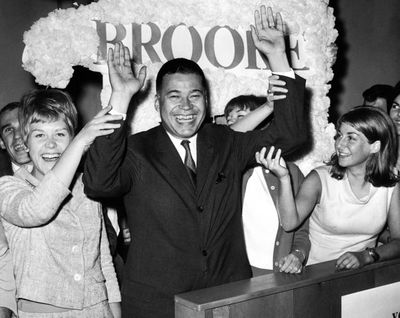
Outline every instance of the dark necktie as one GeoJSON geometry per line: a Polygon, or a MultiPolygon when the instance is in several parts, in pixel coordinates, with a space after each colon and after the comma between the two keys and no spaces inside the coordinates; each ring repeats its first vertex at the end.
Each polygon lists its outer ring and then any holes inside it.
{"type": "Polygon", "coordinates": [[[185,151],[185,156],[184,163],[186,167],[186,169],[192,182],[195,187],[196,183],[196,166],[192,156],[191,153],[189,145],[190,141],[186,140],[182,140],[181,145],[184,147],[185,151]]]}

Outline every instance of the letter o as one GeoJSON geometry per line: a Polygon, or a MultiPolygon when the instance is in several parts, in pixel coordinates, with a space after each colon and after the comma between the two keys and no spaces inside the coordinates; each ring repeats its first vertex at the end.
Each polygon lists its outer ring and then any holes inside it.
{"type": "Polygon", "coordinates": [[[204,46],[205,48],[205,53],[210,63],[217,67],[222,67],[226,69],[231,69],[235,67],[240,63],[244,56],[244,45],[242,39],[240,35],[237,31],[233,29],[228,26],[223,27],[215,26],[207,33],[204,46]],[[231,34],[234,42],[235,51],[234,52],[234,57],[232,63],[228,66],[223,66],[218,62],[216,57],[214,44],[217,31],[222,28],[226,28],[231,34]]]}
{"type": "MultiPolygon", "coordinates": [[[[172,45],[172,37],[174,32],[177,27],[177,25],[168,27],[163,36],[161,45],[163,53],[166,59],[170,60],[175,58],[173,54],[172,45]]],[[[191,37],[192,43],[192,54],[190,59],[196,62],[198,62],[201,56],[202,52],[202,43],[201,38],[199,34],[195,28],[191,26],[188,29],[191,37]]],[[[178,24],[183,25],[185,24],[178,24]]]]}

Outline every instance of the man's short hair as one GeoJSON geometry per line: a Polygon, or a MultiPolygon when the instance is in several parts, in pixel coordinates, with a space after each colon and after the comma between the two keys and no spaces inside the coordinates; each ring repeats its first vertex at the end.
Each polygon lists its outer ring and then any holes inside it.
{"type": "Polygon", "coordinates": [[[373,102],[378,98],[380,97],[386,99],[388,105],[390,104],[393,90],[393,87],[389,85],[379,84],[375,85],[373,85],[373,86],[364,91],[362,95],[365,101],[369,102],[373,102]]]}
{"type": "MultiPolygon", "coordinates": [[[[19,102],[11,102],[4,106],[0,111],[0,121],[5,114],[5,113],[13,111],[15,109],[19,109],[21,105],[19,102]]],[[[0,129],[0,138],[3,139],[2,129],[1,131],[0,129]]]]}
{"type": "Polygon", "coordinates": [[[177,58],[165,62],[159,71],[156,78],[156,88],[157,94],[162,89],[162,85],[163,79],[166,75],[178,73],[187,74],[196,74],[200,76],[203,87],[207,95],[209,91],[208,88],[208,84],[202,69],[200,67],[196,62],[183,58],[177,58]]]}
{"type": "Polygon", "coordinates": [[[0,118],[7,112],[11,111],[15,109],[19,109],[21,104],[18,102],[13,102],[9,103],[2,108],[1,107],[0,114],[0,118]]]}

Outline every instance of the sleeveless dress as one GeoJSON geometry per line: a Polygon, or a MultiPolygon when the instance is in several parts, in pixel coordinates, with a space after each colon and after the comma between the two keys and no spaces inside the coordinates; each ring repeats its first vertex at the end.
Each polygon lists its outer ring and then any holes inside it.
{"type": "Polygon", "coordinates": [[[339,258],[344,252],[355,252],[364,250],[367,247],[374,247],[376,243],[377,237],[385,225],[389,208],[390,202],[394,187],[374,187],[371,183],[369,194],[363,198],[360,199],[356,197],[351,188],[346,174],[341,181],[330,176],[330,166],[323,166],[315,169],[320,178],[322,187],[320,202],[315,207],[310,217],[309,232],[311,244],[311,248],[307,265],[331,260],[339,258]]]}

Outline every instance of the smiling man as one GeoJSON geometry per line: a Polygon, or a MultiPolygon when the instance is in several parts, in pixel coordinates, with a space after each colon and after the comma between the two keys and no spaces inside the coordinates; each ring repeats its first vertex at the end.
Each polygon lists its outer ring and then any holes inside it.
{"type": "Polygon", "coordinates": [[[18,112],[21,105],[17,102],[13,102],[6,105],[0,111],[0,147],[4,150],[6,150],[8,154],[12,164],[12,169],[11,174],[23,166],[29,170],[31,169],[30,163],[31,161],[26,147],[22,138],[18,116],[18,112]]]}
{"type": "MultiPolygon", "coordinates": [[[[5,151],[0,154],[1,163],[0,176],[11,175],[17,170],[24,166],[31,171],[30,161],[31,161],[21,135],[18,113],[21,104],[17,102],[12,102],[3,107],[0,111],[0,147],[5,151]]],[[[1,222],[0,223],[0,318],[7,318],[12,316],[12,312],[17,313],[15,288],[15,284],[12,267],[12,259],[11,255],[1,222]]]]}
{"type": "MultiPolygon", "coordinates": [[[[90,148],[85,165],[84,181],[86,194],[95,197],[123,196],[132,237],[122,289],[122,317],[174,317],[174,295],[188,291],[213,286],[252,277],[244,242],[241,213],[241,176],[247,166],[255,164],[254,154],[262,146],[277,145],[287,155],[301,148],[307,137],[303,106],[304,80],[294,76],[285,53],[282,17],[278,14],[274,17],[271,9],[262,8],[255,13],[256,26],[252,28],[253,39],[257,48],[268,58],[271,69],[294,77],[280,76],[286,83],[289,92],[286,99],[275,103],[275,118],[266,130],[238,134],[227,127],[204,123],[209,101],[207,84],[203,71],[195,62],[181,58],[168,61],[161,68],[157,76],[155,106],[161,117],[161,125],[149,130],[126,138],[129,123],[123,125],[107,138],[98,138],[90,148]]],[[[145,79],[145,68],[141,69],[137,77],[132,73],[129,50],[117,43],[114,51],[110,49],[108,59],[110,79],[113,90],[110,102],[115,112],[126,113],[130,100],[141,88],[145,79]]]]}
{"type": "MultiPolygon", "coordinates": [[[[1,163],[0,176],[11,175],[16,171],[23,167],[30,171],[32,167],[30,158],[22,138],[18,116],[18,112],[21,104],[17,102],[12,102],[3,107],[0,111],[0,146],[3,151],[0,156],[1,163]]],[[[16,314],[15,283],[12,270],[12,260],[7,241],[4,235],[4,230],[0,221],[0,317],[11,317],[11,310],[16,314]]]]}
{"type": "Polygon", "coordinates": [[[194,63],[185,59],[175,59],[170,62],[169,69],[166,67],[163,73],[167,75],[160,73],[156,84],[157,94],[155,104],[156,109],[160,112],[163,126],[168,133],[179,138],[189,138],[196,134],[205,117],[206,111],[206,101],[207,99],[206,84],[203,79],[201,69],[194,63]],[[181,67],[180,73],[168,73],[180,67],[181,67]]]}

